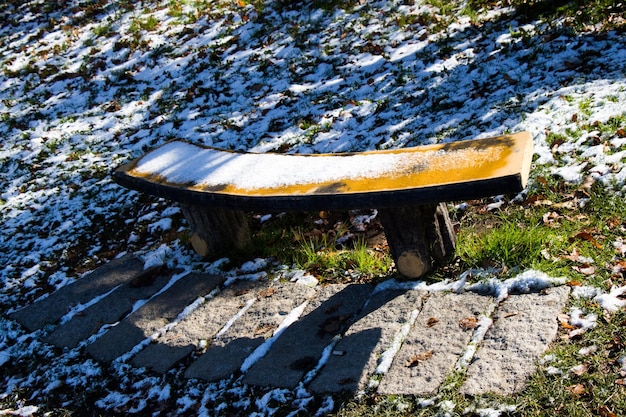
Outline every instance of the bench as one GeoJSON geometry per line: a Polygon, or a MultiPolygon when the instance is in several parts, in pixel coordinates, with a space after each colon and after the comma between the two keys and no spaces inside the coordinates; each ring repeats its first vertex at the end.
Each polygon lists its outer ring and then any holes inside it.
{"type": "Polygon", "coordinates": [[[114,180],[129,188],[178,202],[194,234],[191,239],[192,246],[201,256],[215,256],[233,248],[242,248],[250,241],[250,235],[245,215],[247,211],[264,213],[298,211],[315,211],[339,209],[377,209],[393,257],[399,272],[409,278],[417,278],[437,267],[446,264],[454,255],[456,240],[445,202],[460,201],[519,192],[524,189],[529,174],[533,150],[532,137],[527,131],[509,135],[400,149],[354,153],[309,155],[237,152],[195,145],[184,141],[171,141],[114,171],[114,180]]]}

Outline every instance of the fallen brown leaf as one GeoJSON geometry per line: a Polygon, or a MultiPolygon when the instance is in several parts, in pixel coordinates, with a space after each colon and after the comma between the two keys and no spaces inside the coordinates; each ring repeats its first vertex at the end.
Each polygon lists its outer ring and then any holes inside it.
{"type": "Polygon", "coordinates": [[[147,269],[137,276],[130,281],[129,286],[133,288],[147,287],[153,284],[158,276],[167,273],[168,269],[166,265],[159,265],[147,269]]]}
{"type": "Polygon", "coordinates": [[[466,317],[468,318],[464,318],[459,321],[459,326],[464,330],[470,330],[474,329],[479,326],[478,325],[478,319],[475,317],[466,317]]]}
{"type": "MultiPolygon", "coordinates": [[[[577,328],[577,327],[570,324],[570,317],[566,314],[562,313],[557,316],[557,318],[560,326],[565,329],[573,331],[574,330],[581,330],[577,328]]],[[[570,335],[567,336],[569,337],[575,337],[576,335],[572,336],[570,331],[570,335]]]]}
{"type": "Polygon", "coordinates": [[[576,234],[576,235],[569,239],[570,242],[573,242],[575,240],[585,240],[589,242],[599,249],[602,249],[603,247],[590,233],[586,232],[583,231],[576,234]]]}
{"type": "Polygon", "coordinates": [[[274,326],[267,324],[263,324],[265,325],[259,325],[254,331],[254,336],[263,335],[267,334],[268,333],[274,329],[274,326]]]}
{"type": "Polygon", "coordinates": [[[575,262],[580,262],[581,256],[577,249],[578,248],[573,248],[572,252],[571,253],[567,255],[563,255],[562,258],[565,259],[575,262]]]}
{"type": "Polygon", "coordinates": [[[339,315],[341,316],[330,317],[322,324],[321,329],[322,333],[333,334],[338,333],[343,327],[347,321],[350,317],[350,315],[339,315]]]}
{"type": "Polygon", "coordinates": [[[618,273],[625,272],[626,270],[626,260],[621,260],[617,262],[612,266],[612,270],[614,273],[618,273]]]}
{"type": "Polygon", "coordinates": [[[436,325],[439,321],[440,320],[434,317],[430,317],[432,318],[429,318],[426,324],[426,326],[430,328],[436,325]]]}
{"type": "Polygon", "coordinates": [[[339,302],[329,307],[325,310],[324,309],[324,313],[329,315],[332,314],[338,310],[342,307],[343,303],[342,301],[339,302]]]}
{"type": "Polygon", "coordinates": [[[417,365],[421,362],[423,362],[429,359],[433,356],[433,350],[429,350],[429,351],[418,354],[411,357],[405,364],[406,367],[413,367],[417,365]]]}
{"type": "Polygon", "coordinates": [[[573,366],[575,367],[571,368],[572,373],[577,376],[581,376],[587,373],[588,371],[588,365],[584,364],[580,364],[582,365],[573,366]]]}
{"type": "Polygon", "coordinates": [[[617,385],[626,386],[626,379],[624,378],[619,378],[621,379],[617,379],[615,382],[617,385]]]}
{"type": "Polygon", "coordinates": [[[515,85],[519,82],[518,81],[509,75],[505,73],[503,76],[504,79],[511,85],[515,85]]]}
{"type": "Polygon", "coordinates": [[[264,289],[258,292],[260,298],[268,298],[270,297],[277,292],[276,288],[272,287],[266,289],[264,289]]]}
{"type": "Polygon", "coordinates": [[[598,415],[601,417],[617,417],[617,415],[611,411],[610,410],[607,406],[602,406],[598,408],[598,415]]]}
{"type": "Polygon", "coordinates": [[[543,218],[544,225],[549,226],[553,226],[558,227],[558,221],[562,216],[556,212],[552,211],[553,212],[544,213],[543,218]]]}
{"type": "Polygon", "coordinates": [[[595,267],[593,266],[573,266],[572,269],[584,275],[590,276],[595,274],[595,267]]]}
{"type": "Polygon", "coordinates": [[[567,388],[567,391],[574,395],[579,396],[585,394],[586,390],[585,387],[581,384],[576,384],[567,388]]]}

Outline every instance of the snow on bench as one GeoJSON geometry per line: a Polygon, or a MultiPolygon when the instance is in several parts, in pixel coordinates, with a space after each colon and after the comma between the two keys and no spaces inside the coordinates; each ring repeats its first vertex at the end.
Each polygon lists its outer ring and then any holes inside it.
{"type": "Polygon", "coordinates": [[[529,174],[533,150],[532,137],[527,131],[510,135],[391,150],[354,153],[310,155],[236,152],[195,145],[184,141],[169,142],[139,158],[115,169],[114,179],[126,187],[178,202],[194,233],[191,242],[197,252],[203,256],[212,256],[234,247],[244,247],[250,239],[244,211],[270,212],[373,208],[377,209],[393,256],[399,271],[407,277],[416,278],[444,263],[454,254],[456,240],[444,202],[458,201],[519,192],[524,189],[529,174]]]}

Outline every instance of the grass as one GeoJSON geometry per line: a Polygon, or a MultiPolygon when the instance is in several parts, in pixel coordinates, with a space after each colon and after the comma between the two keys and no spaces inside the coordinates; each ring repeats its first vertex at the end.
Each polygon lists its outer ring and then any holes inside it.
{"type": "MultiPolygon", "coordinates": [[[[586,187],[570,185],[537,167],[525,201],[507,203],[500,209],[488,211],[486,201],[473,202],[467,210],[452,213],[460,226],[456,272],[470,268],[496,266],[505,278],[524,268],[535,268],[554,276],[566,276],[571,285],[592,285],[605,290],[625,284],[625,272],[617,263],[624,257],[616,252],[613,243],[626,238],[626,203],[602,183],[586,187]]],[[[540,366],[524,392],[510,398],[484,396],[474,399],[461,397],[455,390],[463,380],[463,373],[454,373],[440,391],[437,404],[454,403],[450,412],[437,405],[424,408],[415,397],[367,395],[358,399],[351,398],[336,399],[336,404],[344,404],[336,415],[347,416],[376,415],[477,415],[476,407],[501,409],[514,403],[516,409],[504,414],[519,416],[567,415],[576,416],[611,416],[626,412],[624,385],[617,383],[621,377],[619,358],[624,355],[626,339],[626,313],[607,314],[590,300],[572,300],[572,305],[597,315],[601,325],[576,338],[569,338],[566,328],[561,329],[561,337],[549,352],[551,360],[540,366]],[[570,369],[583,364],[586,371],[573,373],[570,369]],[[595,352],[583,354],[581,349],[595,346],[595,352]]],[[[255,245],[239,257],[246,261],[252,256],[273,257],[278,263],[304,269],[328,282],[370,281],[393,276],[394,270],[383,244],[373,242],[368,232],[358,231],[350,222],[348,213],[303,213],[275,216],[267,222],[255,222],[255,245]]],[[[584,3],[576,1],[505,0],[514,9],[513,16],[529,21],[540,17],[560,31],[566,26],[576,31],[586,31],[591,24],[603,23],[605,30],[623,29],[623,2],[605,0],[584,3]]],[[[122,244],[131,233],[136,233],[143,244],[154,241],[154,245],[176,239],[173,232],[154,237],[146,229],[146,224],[124,224],[123,219],[138,218],[137,214],[120,213],[115,224],[94,216],[93,236],[78,238],[65,256],[72,269],[81,272],[93,269],[96,264],[84,262],[95,239],[111,252],[97,254],[107,260],[123,249],[136,249],[122,244]]],[[[598,135],[588,139],[603,144],[609,137],[626,137],[626,114],[601,122],[591,119],[594,113],[593,101],[572,96],[562,97],[577,108],[577,129],[547,133],[551,148],[579,140],[583,135],[598,130],[598,135]]],[[[400,27],[416,25],[428,26],[431,33],[446,27],[461,12],[477,22],[495,3],[491,0],[445,2],[429,1],[439,12],[397,17],[400,27]]],[[[133,20],[132,33],[115,41],[115,50],[150,48],[142,33],[163,29],[164,24],[151,15],[143,14],[133,20]]],[[[200,16],[228,9],[225,2],[210,2],[170,0],[168,14],[185,22],[192,22],[200,16]]],[[[274,3],[255,0],[228,3],[254,6],[258,9],[277,4],[289,9],[315,6],[326,10],[359,7],[357,1],[303,2],[283,0],[274,3]]],[[[119,27],[112,17],[93,27],[94,38],[113,36],[119,27]]],[[[25,77],[36,74],[46,78],[55,74],[56,67],[40,68],[33,64],[18,70],[25,77]]],[[[17,392],[0,400],[0,409],[19,408],[20,398],[29,398],[31,393],[17,392]]],[[[29,119],[18,119],[5,112],[0,117],[8,126],[28,130],[29,119]]],[[[66,145],[59,138],[44,142],[45,153],[52,154],[66,145]]],[[[225,43],[201,59],[212,65],[229,45],[225,43]]],[[[330,127],[309,122],[300,127],[314,135],[330,127]]],[[[68,36],[67,42],[55,45],[51,53],[62,54],[75,39],[68,36]]],[[[116,6],[121,10],[134,11],[137,3],[121,0],[116,6]]],[[[453,43],[444,36],[438,54],[452,51],[453,43]]],[[[97,165],[87,177],[104,177],[108,171],[97,165]]],[[[445,96],[435,103],[442,111],[451,106],[445,96]]],[[[34,81],[24,78],[24,93],[36,87],[34,81]]],[[[75,413],[58,408],[49,415],[71,415],[75,413]]],[[[81,151],[72,150],[68,162],[80,159],[81,151]]],[[[520,28],[511,29],[514,37],[528,36],[520,28]]],[[[52,7],[52,3],[32,3],[31,8],[52,7]]],[[[152,200],[139,200],[140,205],[154,209],[152,200]]],[[[433,280],[443,278],[441,271],[426,277],[433,280]]],[[[93,7],[94,13],[99,13],[98,3],[80,7],[93,7]]],[[[168,112],[169,101],[163,100],[164,112],[168,112]]],[[[25,183],[23,188],[36,187],[37,183],[25,183]]],[[[156,50],[155,59],[168,51],[156,50]]],[[[381,100],[379,108],[383,111],[388,103],[381,100]]],[[[442,138],[455,132],[443,130],[442,138]]],[[[142,100],[149,99],[148,86],[142,100]]],[[[8,99],[5,105],[10,108],[15,104],[8,99]]],[[[15,76],[7,67],[5,75],[15,76]]],[[[174,230],[183,223],[178,218],[174,230]]]]}
{"type": "MultiPolygon", "coordinates": [[[[554,26],[561,24],[576,31],[585,31],[597,24],[601,24],[607,29],[625,30],[626,22],[623,17],[625,7],[624,3],[616,0],[598,0],[587,2],[580,0],[560,0],[556,1],[544,0],[506,0],[502,3],[513,8],[516,15],[524,21],[530,21],[538,19],[542,19],[554,26]]],[[[464,3],[463,14],[475,19],[480,13],[490,10],[494,2],[490,0],[471,0],[464,3]]]]}
{"type": "Polygon", "coordinates": [[[305,270],[325,282],[345,282],[369,280],[389,276],[392,272],[393,262],[388,252],[379,245],[372,245],[365,232],[356,230],[350,223],[350,212],[321,212],[319,213],[297,213],[281,214],[262,222],[251,220],[253,237],[249,247],[231,257],[234,264],[254,257],[273,258],[277,263],[305,270]]]}
{"type": "MultiPolygon", "coordinates": [[[[584,193],[579,188],[552,179],[545,182],[538,182],[524,202],[511,204],[496,213],[486,212],[486,201],[476,202],[463,213],[453,213],[461,224],[457,250],[461,270],[472,267],[500,267],[504,278],[519,269],[535,268],[557,277],[567,277],[571,286],[592,285],[607,290],[612,286],[626,286],[626,271],[614,268],[620,258],[612,244],[626,235],[626,201],[598,184],[584,193]],[[586,259],[592,260],[593,274],[581,272],[586,259]]],[[[467,398],[457,392],[464,379],[463,371],[452,374],[437,394],[437,404],[455,404],[448,415],[479,415],[478,408],[499,409],[504,416],[615,416],[626,411],[626,391],[622,359],[626,348],[626,311],[622,310],[613,314],[607,313],[591,300],[571,299],[572,306],[598,316],[599,326],[579,336],[569,338],[567,328],[562,327],[557,341],[547,354],[545,363],[539,366],[523,392],[511,397],[485,395],[475,398],[467,398]],[[588,354],[583,349],[593,347],[588,354]]],[[[423,407],[420,398],[409,396],[382,396],[375,395],[354,399],[349,398],[336,415],[341,417],[364,416],[433,416],[447,414],[438,406],[423,407]]]]}
{"type": "MultiPolygon", "coordinates": [[[[572,286],[592,285],[607,291],[612,286],[626,285],[625,270],[615,269],[620,259],[613,244],[623,238],[626,232],[626,204],[621,196],[612,193],[602,184],[585,187],[567,184],[555,177],[542,178],[540,169],[524,201],[510,202],[498,210],[487,211],[487,201],[478,201],[462,212],[451,212],[460,226],[457,250],[458,270],[485,267],[499,267],[504,279],[520,270],[534,268],[556,277],[566,277],[572,286]]],[[[480,415],[479,409],[500,410],[501,415],[518,416],[613,416],[626,410],[626,393],[621,360],[626,343],[626,311],[608,315],[594,301],[573,299],[571,307],[579,308],[588,314],[597,314],[601,325],[579,336],[569,338],[567,328],[562,327],[558,339],[524,391],[512,397],[485,395],[475,398],[467,398],[457,392],[464,379],[463,371],[452,374],[437,394],[436,406],[422,407],[422,399],[410,396],[391,396],[369,395],[339,399],[343,405],[335,414],[342,417],[363,416],[391,416],[480,415]],[[596,347],[586,354],[583,348],[596,347]],[[449,404],[450,410],[441,409],[449,404]]],[[[389,261],[372,247],[362,235],[349,244],[339,245],[341,238],[352,232],[345,214],[297,214],[279,217],[261,226],[256,233],[282,262],[292,264],[327,280],[346,280],[346,271],[353,271],[363,280],[393,272],[389,261]]],[[[613,123],[613,133],[624,125],[613,123]]],[[[427,278],[440,279],[441,273],[436,273],[427,278]]]]}
{"type": "MultiPolygon", "coordinates": [[[[473,202],[465,211],[452,211],[452,216],[460,225],[457,247],[457,268],[462,271],[469,268],[500,267],[502,278],[513,276],[520,270],[535,268],[555,277],[566,277],[571,286],[590,285],[605,291],[626,285],[626,271],[623,251],[616,243],[623,242],[626,234],[626,203],[623,197],[604,184],[595,183],[569,184],[538,167],[534,172],[524,201],[512,201],[495,210],[488,210],[488,201],[473,202]]],[[[373,395],[346,399],[336,416],[391,416],[482,415],[480,409],[499,410],[501,416],[543,416],[564,415],[577,417],[622,415],[626,410],[626,311],[606,312],[593,300],[571,298],[569,308],[578,308],[585,314],[595,314],[598,318],[598,326],[580,335],[571,336],[566,325],[561,326],[557,340],[545,356],[523,391],[511,397],[484,395],[474,398],[467,398],[457,392],[464,379],[463,371],[453,373],[437,394],[435,405],[423,407],[422,399],[410,396],[385,396],[373,395]]],[[[555,145],[577,140],[585,133],[593,129],[600,131],[600,138],[622,137],[626,121],[623,117],[614,117],[603,123],[581,121],[578,127],[548,138],[555,145]]],[[[434,280],[442,277],[440,271],[427,277],[434,280]]],[[[584,100],[580,106],[589,107],[584,100]]]]}
{"type": "MultiPolygon", "coordinates": [[[[612,195],[600,186],[596,186],[586,195],[579,188],[567,187],[563,190],[566,196],[562,198],[544,186],[528,198],[525,205],[512,206],[499,213],[487,214],[468,213],[462,218],[457,253],[466,267],[502,266],[539,269],[551,273],[566,273],[564,266],[572,263],[571,254],[576,252],[582,257],[594,259],[597,264],[609,265],[615,256],[612,243],[623,235],[623,226],[620,222],[626,214],[624,202],[620,196],[612,195]]],[[[602,273],[608,269],[597,267],[597,273],[602,273]]]]}

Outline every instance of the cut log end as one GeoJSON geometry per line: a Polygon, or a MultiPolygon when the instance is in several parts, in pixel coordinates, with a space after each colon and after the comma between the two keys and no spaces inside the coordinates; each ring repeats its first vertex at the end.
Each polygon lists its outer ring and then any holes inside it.
{"type": "Polygon", "coordinates": [[[453,258],[456,240],[452,224],[449,218],[446,205],[442,203],[405,207],[380,209],[379,214],[387,239],[391,254],[395,261],[398,271],[407,278],[414,279],[419,278],[432,270],[444,265],[453,258]]]}
{"type": "Polygon", "coordinates": [[[426,274],[430,269],[430,265],[422,259],[416,251],[408,251],[401,254],[398,258],[396,264],[398,271],[404,276],[408,278],[413,279],[419,278],[426,274]]]}
{"type": "Polygon", "coordinates": [[[190,239],[190,243],[195,252],[202,257],[207,257],[210,253],[209,247],[205,240],[200,237],[198,233],[194,233],[190,239]]]}

